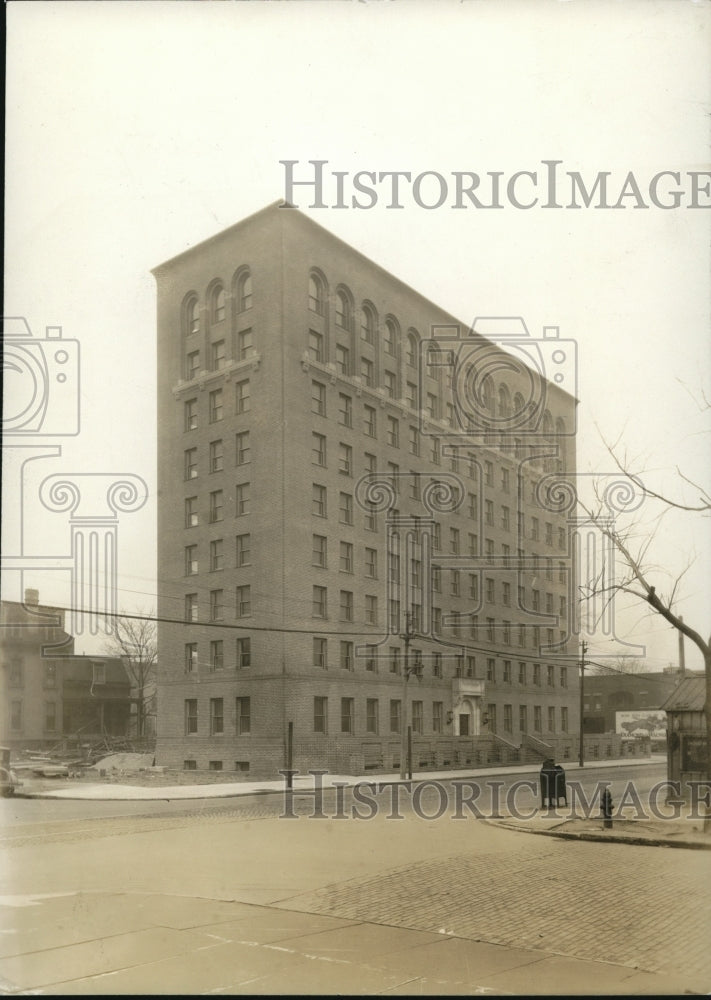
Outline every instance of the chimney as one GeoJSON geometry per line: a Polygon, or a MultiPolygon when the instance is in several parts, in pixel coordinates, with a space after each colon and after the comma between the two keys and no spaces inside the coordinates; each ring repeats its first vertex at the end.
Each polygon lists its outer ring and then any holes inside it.
{"type": "Polygon", "coordinates": [[[39,592],[37,589],[27,588],[26,587],[25,592],[24,601],[25,605],[30,606],[38,606],[39,602],[39,592]]]}

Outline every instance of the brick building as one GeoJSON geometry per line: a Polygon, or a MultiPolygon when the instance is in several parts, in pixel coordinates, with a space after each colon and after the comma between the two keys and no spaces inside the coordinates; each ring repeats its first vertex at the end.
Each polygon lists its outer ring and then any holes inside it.
{"type": "Polygon", "coordinates": [[[75,655],[74,638],[65,631],[65,613],[63,609],[39,604],[38,590],[26,589],[24,602],[0,601],[0,663],[2,670],[2,711],[0,715],[0,743],[15,748],[43,748],[55,745],[63,736],[126,735],[130,710],[130,683],[122,662],[119,658],[75,655]]]}
{"type": "Polygon", "coordinates": [[[349,773],[399,766],[404,686],[407,690],[406,719],[412,723],[415,766],[454,767],[479,760],[483,751],[534,745],[547,754],[558,739],[570,744],[578,729],[578,684],[569,614],[574,583],[567,516],[547,489],[575,471],[575,398],[545,375],[565,357],[551,328],[547,340],[531,338],[520,320],[475,323],[472,330],[339,239],[293,209],[271,206],[154,269],[158,296],[159,570],[159,704],[157,760],[171,767],[230,769],[265,777],[285,766],[289,730],[293,735],[293,765],[349,773]],[[409,664],[419,671],[404,685],[405,632],[410,622],[409,664]],[[488,334],[512,345],[506,353],[488,334]]]}
{"type": "Polygon", "coordinates": [[[661,672],[596,674],[590,673],[585,677],[584,722],[584,732],[588,734],[616,732],[616,713],[634,710],[652,710],[661,709],[663,703],[675,689],[683,677],[677,668],[668,668],[661,672]]]}

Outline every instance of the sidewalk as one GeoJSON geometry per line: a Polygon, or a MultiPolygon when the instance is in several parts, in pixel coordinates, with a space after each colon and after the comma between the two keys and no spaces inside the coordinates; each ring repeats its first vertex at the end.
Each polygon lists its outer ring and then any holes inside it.
{"type": "MultiPolygon", "coordinates": [[[[35,790],[32,786],[32,779],[23,779],[26,783],[15,793],[23,797],[32,798],[116,800],[163,800],[218,798],[284,792],[285,779],[278,780],[250,781],[148,787],[130,784],[73,782],[69,779],[63,782],[63,788],[42,788],[47,782],[38,782],[35,790]]],[[[437,780],[459,780],[538,772],[538,767],[521,766],[420,772],[413,775],[413,783],[437,780]]],[[[324,789],[339,785],[350,786],[365,782],[381,785],[394,782],[407,783],[397,774],[371,774],[365,775],[344,775],[324,774],[320,780],[324,789]]],[[[666,759],[663,755],[653,755],[645,759],[628,759],[591,762],[581,769],[577,763],[566,762],[566,774],[584,774],[588,768],[611,768],[633,765],[651,765],[663,763],[666,759]]],[[[294,788],[309,789],[314,788],[314,778],[309,774],[294,776],[294,788]]]]}

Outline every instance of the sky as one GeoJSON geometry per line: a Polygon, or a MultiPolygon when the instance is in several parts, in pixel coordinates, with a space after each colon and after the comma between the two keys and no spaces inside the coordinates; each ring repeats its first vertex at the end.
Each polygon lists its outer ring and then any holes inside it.
{"type": "MultiPolygon", "coordinates": [[[[327,160],[326,171],[375,171],[438,172],[452,191],[456,171],[486,174],[538,171],[538,194],[545,197],[543,160],[561,160],[561,176],[577,171],[590,189],[599,171],[610,171],[611,204],[631,171],[649,208],[624,198],[622,209],[518,209],[508,200],[497,210],[420,207],[409,192],[401,209],[390,208],[384,184],[374,208],[311,208],[307,188],[297,189],[296,202],[305,213],[467,323],[477,316],[522,316],[534,337],[549,325],[577,344],[578,468],[585,473],[614,471],[602,440],[617,441],[646,483],[689,502],[696,494],[676,470],[709,487],[709,419],[698,403],[711,395],[709,210],[690,208],[690,172],[709,170],[711,12],[708,3],[499,0],[472,2],[160,2],[8,3],[5,316],[24,317],[38,340],[49,326],[62,326],[70,378],[50,396],[43,430],[62,424],[74,391],[80,402],[79,434],[4,437],[3,534],[4,598],[17,599],[24,586],[37,586],[43,600],[68,604],[70,531],[67,512],[46,510],[40,484],[51,474],[137,475],[149,488],[142,508],[121,514],[118,526],[118,606],[127,610],[154,608],[156,587],[155,500],[155,288],[151,268],[285,195],[284,159],[297,161],[297,177],[307,178],[311,159],[327,160]],[[649,179],[662,171],[680,172],[682,205],[666,211],[649,201],[649,179]],[[62,450],[20,467],[42,444],[62,450]]],[[[658,567],[660,588],[690,563],[677,599],[685,619],[707,636],[711,545],[708,519],[677,513],[666,518],[649,556],[658,567]]],[[[650,669],[677,661],[677,637],[664,623],[620,602],[617,635],[646,647],[650,669]]],[[[97,652],[103,637],[83,634],[76,648],[97,652]]],[[[12,376],[6,397],[22,399],[27,387],[12,376]]],[[[524,176],[516,189],[522,201],[532,192],[524,176]]],[[[658,187],[665,199],[674,186],[667,176],[658,187]]],[[[652,509],[640,511],[640,529],[651,523],[652,509]]],[[[687,667],[701,662],[687,642],[687,667]]],[[[434,197],[431,177],[420,200],[434,197]]]]}

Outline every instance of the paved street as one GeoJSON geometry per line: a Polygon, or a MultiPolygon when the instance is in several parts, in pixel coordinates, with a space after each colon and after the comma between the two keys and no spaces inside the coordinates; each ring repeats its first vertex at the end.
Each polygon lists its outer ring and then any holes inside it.
{"type": "MultiPolygon", "coordinates": [[[[0,949],[0,985],[5,993],[320,993],[640,993],[709,992],[709,852],[564,841],[505,830],[480,819],[421,819],[403,807],[403,820],[387,819],[388,808],[371,819],[308,819],[308,799],[299,819],[278,819],[281,796],[254,797],[162,814],[129,815],[42,821],[27,815],[41,800],[22,802],[23,817],[5,810],[0,949]]],[[[326,797],[323,811],[332,816],[336,802],[326,797]]],[[[342,811],[349,817],[352,800],[345,796],[342,811]]],[[[422,796],[427,810],[436,800],[422,796]]]]}

